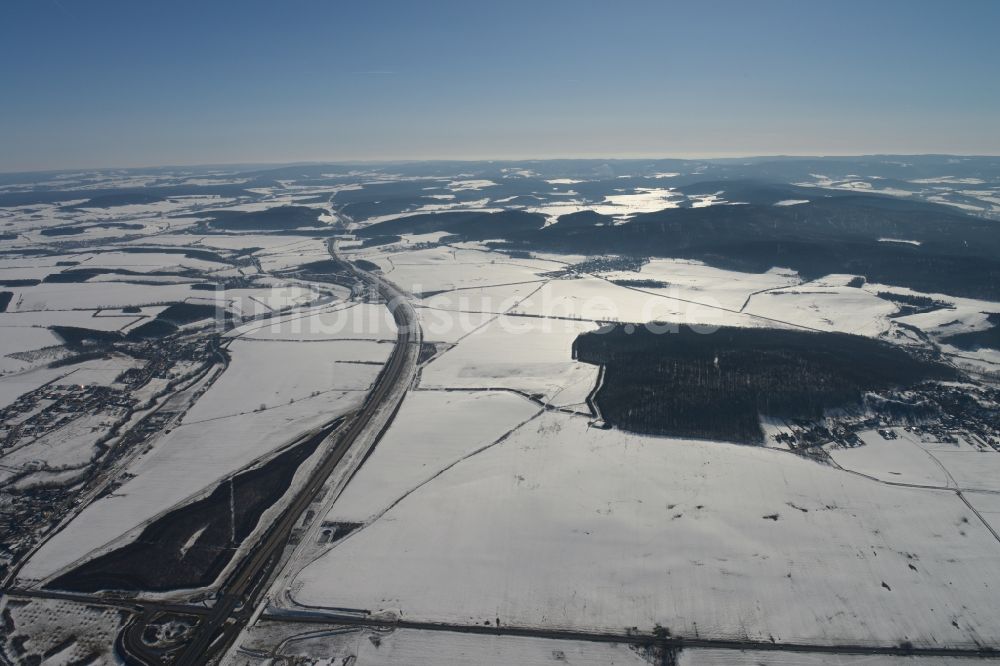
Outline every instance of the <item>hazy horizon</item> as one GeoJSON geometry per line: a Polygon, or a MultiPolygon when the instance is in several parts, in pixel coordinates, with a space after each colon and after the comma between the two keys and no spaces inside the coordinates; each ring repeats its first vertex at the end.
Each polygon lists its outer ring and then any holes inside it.
{"type": "Polygon", "coordinates": [[[521,2],[490,8],[447,2],[430,6],[391,2],[365,6],[262,3],[151,3],[13,2],[0,11],[5,32],[0,51],[10,66],[0,75],[6,103],[0,114],[0,172],[209,164],[505,159],[793,156],[892,154],[1000,155],[1000,91],[989,83],[1000,49],[991,32],[1000,17],[1000,4],[985,1],[846,3],[823,7],[774,0],[752,4],[721,1],[696,5],[637,2],[626,8],[555,2],[539,6],[521,2]]]}
{"type": "Polygon", "coordinates": [[[22,170],[0,170],[0,174],[7,175],[54,173],[72,171],[100,171],[162,169],[235,169],[274,168],[300,166],[345,165],[351,166],[360,165],[383,166],[397,164],[442,163],[461,163],[478,164],[495,162],[512,164],[536,162],[580,161],[632,161],[639,160],[662,161],[694,161],[763,160],[854,159],[885,157],[911,158],[942,157],[962,159],[970,158],[1000,158],[999,153],[877,153],[809,154],[748,154],[734,155],[716,154],[665,155],[661,154],[637,155],[560,155],[537,157],[453,157],[362,159],[325,159],[278,161],[260,161],[201,163],[173,163],[122,165],[118,164],[100,165],[86,165],[62,168],[22,170]]]}

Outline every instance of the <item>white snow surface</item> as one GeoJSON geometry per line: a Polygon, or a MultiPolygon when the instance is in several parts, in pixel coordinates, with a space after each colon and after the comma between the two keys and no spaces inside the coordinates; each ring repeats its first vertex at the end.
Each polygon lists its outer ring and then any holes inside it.
{"type": "Polygon", "coordinates": [[[863,473],[887,482],[917,484],[944,488],[949,485],[946,471],[902,429],[895,429],[898,438],[887,440],[873,430],[857,433],[865,445],[854,448],[828,448],[827,452],[836,463],[846,469],[863,473]]]}
{"type": "Polygon", "coordinates": [[[587,419],[548,412],[525,425],[504,442],[463,461],[407,497],[378,520],[355,532],[300,572],[290,592],[297,603],[392,612],[411,620],[468,623],[499,617],[504,624],[600,630],[661,624],[677,635],[825,643],[951,645],[1000,644],[995,623],[997,581],[1000,575],[997,541],[953,492],[885,485],[779,451],[717,443],[654,438],[588,428],[587,419]]]}
{"type": "Polygon", "coordinates": [[[589,322],[520,317],[500,316],[467,336],[454,347],[424,366],[421,377],[421,386],[428,388],[454,388],[477,389],[504,388],[543,395],[546,401],[556,405],[571,405],[583,402],[593,387],[599,370],[597,366],[576,361],[572,357],[572,344],[578,335],[597,328],[589,322]]]}
{"type": "Polygon", "coordinates": [[[283,340],[312,341],[356,339],[383,340],[396,340],[397,330],[392,315],[383,304],[351,303],[312,308],[262,320],[248,322],[227,333],[227,337],[266,340],[283,340]]]}
{"type": "Polygon", "coordinates": [[[363,522],[387,508],[403,495],[429,480],[443,468],[495,442],[515,426],[538,413],[541,408],[520,396],[505,392],[480,392],[419,390],[409,392],[402,407],[375,450],[335,504],[327,520],[351,522],[363,522]],[[434,446],[426,446],[425,442],[434,442],[434,446]]]}

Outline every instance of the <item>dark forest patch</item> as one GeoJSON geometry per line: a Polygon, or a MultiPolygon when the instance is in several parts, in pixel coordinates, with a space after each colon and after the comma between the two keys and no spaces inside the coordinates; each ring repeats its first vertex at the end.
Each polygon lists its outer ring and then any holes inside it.
{"type": "Polygon", "coordinates": [[[208,318],[213,317],[217,314],[217,309],[215,305],[181,302],[170,305],[157,316],[158,319],[170,322],[178,325],[182,325],[208,318]]]}
{"type": "Polygon", "coordinates": [[[165,200],[162,197],[141,192],[123,192],[106,194],[93,197],[84,202],[71,206],[64,206],[64,208],[76,209],[83,208],[104,208],[131,205],[143,205],[157,203],[165,200]]]}
{"type": "Polygon", "coordinates": [[[96,345],[106,345],[122,341],[123,337],[119,331],[109,331],[71,326],[56,326],[49,327],[52,332],[62,339],[65,345],[71,348],[77,348],[96,345]]]}
{"type": "Polygon", "coordinates": [[[13,292],[8,291],[0,292],[0,312],[6,312],[6,309],[14,296],[13,292]]]}
{"type": "Polygon", "coordinates": [[[351,261],[355,266],[360,269],[368,272],[377,271],[381,272],[382,269],[376,264],[370,261],[362,259],[358,259],[351,261]]]}
{"type": "Polygon", "coordinates": [[[155,247],[138,247],[130,246],[128,247],[117,247],[112,251],[133,254],[144,254],[148,253],[165,254],[181,254],[188,258],[220,263],[230,263],[227,259],[217,252],[205,249],[197,248],[155,247]]]}
{"type": "Polygon", "coordinates": [[[154,319],[137,326],[130,330],[126,336],[129,341],[157,339],[167,337],[177,332],[178,328],[175,324],[158,319],[154,319]]]}
{"type": "Polygon", "coordinates": [[[366,238],[388,235],[413,234],[423,234],[439,231],[447,232],[468,240],[480,240],[490,238],[499,238],[514,234],[528,233],[538,231],[543,227],[545,220],[544,215],[518,210],[507,210],[499,212],[488,213],[473,211],[430,213],[418,214],[386,221],[368,226],[356,232],[359,237],[366,238]]]}
{"type": "Polygon", "coordinates": [[[361,248],[376,247],[400,242],[403,238],[398,235],[380,235],[367,238],[361,239],[360,245],[356,246],[361,248]]]}
{"type": "Polygon", "coordinates": [[[640,325],[630,335],[626,326],[618,325],[578,336],[573,346],[574,359],[605,366],[604,382],[595,399],[605,420],[617,427],[639,433],[751,443],[761,443],[763,435],[759,421],[760,414],[789,419],[818,419],[826,409],[859,404],[865,392],[912,385],[927,379],[954,379],[958,372],[946,366],[914,358],[900,348],[873,339],[838,333],[817,333],[783,330],[722,327],[713,333],[701,333],[682,325],[674,332],[659,334],[640,325]]]}
{"type": "Polygon", "coordinates": [[[649,289],[666,288],[670,286],[670,283],[653,279],[612,279],[611,282],[616,285],[625,287],[643,289],[649,289]]]}
{"type": "Polygon", "coordinates": [[[89,225],[69,225],[42,229],[39,233],[44,236],[57,236],[80,235],[92,228],[135,230],[140,230],[144,228],[143,224],[130,223],[102,222],[89,225]]]}
{"type": "MultiPolygon", "coordinates": [[[[127,335],[127,339],[132,340],[155,339],[166,337],[177,332],[180,326],[218,316],[221,312],[213,305],[181,302],[172,304],[159,313],[155,318],[132,329],[127,335]]],[[[227,321],[231,317],[227,312],[223,314],[227,321]]]]}
{"type": "Polygon", "coordinates": [[[324,211],[320,209],[301,206],[280,206],[259,211],[212,211],[206,214],[211,216],[210,226],[220,229],[245,231],[250,230],[273,230],[296,229],[304,227],[327,227],[319,221],[319,217],[324,211]]]}
{"type": "Polygon", "coordinates": [[[183,274],[170,271],[156,271],[140,272],[122,268],[85,267],[68,269],[57,273],[51,273],[42,280],[47,283],[82,283],[100,275],[118,275],[136,278],[136,282],[141,283],[142,278],[152,276],[177,276],[183,274]]]}
{"type": "MultiPolygon", "coordinates": [[[[508,242],[493,247],[592,255],[613,253],[622,255],[697,259],[716,267],[758,273],[776,266],[792,268],[807,281],[833,273],[846,273],[864,277],[867,281],[904,286],[918,291],[945,293],[989,300],[1000,300],[1000,234],[994,221],[976,218],[927,203],[853,194],[818,199],[802,205],[780,207],[756,204],[672,209],[636,215],[625,224],[555,224],[538,230],[516,225],[493,224],[490,229],[476,229],[475,240],[504,238],[508,242]],[[918,246],[879,242],[884,237],[914,238],[922,243],[918,246]]],[[[389,221],[398,225],[420,222],[421,230],[459,230],[459,226],[416,216],[389,221]]],[[[363,230],[368,233],[389,229],[382,223],[363,230]]]]}
{"type": "Polygon", "coordinates": [[[44,236],[59,236],[78,235],[86,232],[87,227],[83,226],[62,226],[58,227],[48,228],[41,229],[39,233],[44,236]]]}
{"type": "Polygon", "coordinates": [[[330,258],[307,263],[299,265],[298,270],[310,273],[317,273],[324,274],[341,272],[344,267],[340,261],[330,258]]]}

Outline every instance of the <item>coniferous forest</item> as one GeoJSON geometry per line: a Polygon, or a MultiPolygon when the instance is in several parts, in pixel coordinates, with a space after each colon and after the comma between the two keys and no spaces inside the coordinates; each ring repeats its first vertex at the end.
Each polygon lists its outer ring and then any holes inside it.
{"type": "Polygon", "coordinates": [[[604,419],[612,425],[638,433],[758,443],[763,439],[759,416],[811,419],[822,417],[824,409],[858,404],[866,391],[911,385],[926,379],[954,378],[955,370],[935,362],[915,358],[899,348],[871,339],[847,334],[723,327],[707,334],[681,325],[674,332],[658,333],[641,326],[617,325],[579,336],[574,343],[574,357],[585,362],[604,365],[606,374],[595,399],[604,419]]]}

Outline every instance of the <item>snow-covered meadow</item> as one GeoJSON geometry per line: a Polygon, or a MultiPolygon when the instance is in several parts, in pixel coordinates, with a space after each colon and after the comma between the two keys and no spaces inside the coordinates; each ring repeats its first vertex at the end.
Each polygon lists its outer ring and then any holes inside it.
{"type": "Polygon", "coordinates": [[[911,641],[916,645],[994,645],[995,582],[1000,572],[996,540],[954,493],[886,485],[777,451],[716,443],[652,438],[590,428],[586,418],[548,412],[521,426],[508,439],[448,469],[303,568],[291,588],[291,597],[301,605],[360,608],[428,621],[472,623],[497,617],[505,624],[597,630],[666,626],[676,635],[795,642],[881,644],[911,641]]]}

